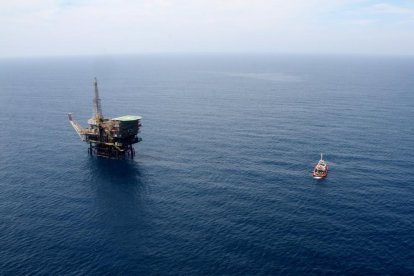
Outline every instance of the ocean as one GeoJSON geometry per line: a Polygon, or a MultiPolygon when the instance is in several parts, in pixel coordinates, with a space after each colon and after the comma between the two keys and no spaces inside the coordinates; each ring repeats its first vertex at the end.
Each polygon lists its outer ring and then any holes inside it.
{"type": "Polygon", "coordinates": [[[308,274],[414,274],[414,58],[401,57],[226,54],[155,54],[131,56],[62,57],[0,59],[0,275],[42,274],[68,275],[243,275],[308,274]],[[66,118],[69,111],[83,127],[92,115],[93,77],[98,79],[104,116],[109,118],[128,114],[143,116],[142,141],[135,145],[135,160],[110,160],[87,155],[87,145],[80,140],[66,118]],[[321,154],[330,166],[329,176],[323,180],[313,180],[312,171],[321,154]]]}

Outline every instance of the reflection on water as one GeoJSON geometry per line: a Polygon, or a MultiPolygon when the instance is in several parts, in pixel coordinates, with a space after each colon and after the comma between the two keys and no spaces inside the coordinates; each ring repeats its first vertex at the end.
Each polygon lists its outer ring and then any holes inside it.
{"type": "Polygon", "coordinates": [[[141,217],[141,213],[145,207],[145,203],[147,191],[147,187],[144,181],[145,177],[141,169],[137,163],[132,160],[116,160],[91,157],[86,160],[90,173],[90,184],[96,193],[96,205],[98,209],[99,216],[103,216],[102,219],[106,220],[114,216],[118,221],[128,220],[141,217]]]}
{"type": "Polygon", "coordinates": [[[91,226],[90,230],[94,241],[101,246],[101,255],[107,256],[111,263],[126,265],[125,260],[125,256],[132,256],[137,252],[142,251],[141,244],[145,239],[145,235],[152,232],[150,208],[147,208],[147,185],[145,179],[145,173],[138,163],[133,160],[116,160],[93,157],[89,157],[84,160],[90,174],[87,185],[89,185],[91,189],[93,201],[90,211],[90,221],[87,223],[91,226]],[[121,253],[119,248],[123,248],[121,253]]]}
{"type": "Polygon", "coordinates": [[[136,187],[137,189],[143,188],[143,184],[142,179],[143,175],[141,169],[137,163],[132,160],[117,160],[94,157],[90,157],[87,161],[91,172],[96,179],[96,180],[124,186],[136,187]]]}

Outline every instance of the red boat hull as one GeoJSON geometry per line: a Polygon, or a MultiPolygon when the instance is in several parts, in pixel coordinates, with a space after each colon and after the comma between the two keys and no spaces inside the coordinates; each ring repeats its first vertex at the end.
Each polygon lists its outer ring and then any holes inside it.
{"type": "Polygon", "coordinates": [[[327,177],[328,173],[328,165],[326,165],[326,170],[323,172],[319,172],[318,173],[317,168],[316,165],[313,171],[313,177],[316,179],[321,179],[327,177]]]}

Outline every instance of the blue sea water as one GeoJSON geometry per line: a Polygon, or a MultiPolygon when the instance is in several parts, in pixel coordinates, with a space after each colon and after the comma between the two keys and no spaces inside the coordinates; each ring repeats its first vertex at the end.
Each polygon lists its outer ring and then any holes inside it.
{"type": "Polygon", "coordinates": [[[155,275],[163,274],[258,275],[291,274],[414,274],[414,58],[339,56],[215,55],[148,55],[132,56],[2,59],[0,65],[0,274],[122,274],[155,275]],[[104,115],[110,117],[130,114],[143,116],[142,142],[135,146],[136,160],[109,160],[88,156],[86,144],[82,143],[68,122],[66,112],[73,112],[76,120],[85,126],[92,113],[93,77],[98,77],[104,115]],[[311,177],[311,172],[322,151],[331,168],[327,179],[318,182],[311,177]]]}

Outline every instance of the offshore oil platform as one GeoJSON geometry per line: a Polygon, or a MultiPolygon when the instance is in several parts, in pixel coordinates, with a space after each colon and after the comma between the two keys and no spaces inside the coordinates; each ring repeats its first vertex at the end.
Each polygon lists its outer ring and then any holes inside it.
{"type": "Polygon", "coordinates": [[[101,100],[99,97],[98,85],[95,77],[94,84],[94,97],[93,101],[94,109],[94,114],[92,118],[88,120],[89,128],[82,128],[72,117],[72,113],[68,113],[69,121],[83,142],[89,143],[88,154],[93,155],[117,159],[126,158],[134,159],[135,151],[132,145],[141,141],[142,140],[138,135],[140,130],[142,117],[128,115],[110,119],[105,119],[102,113],[101,100]]]}

